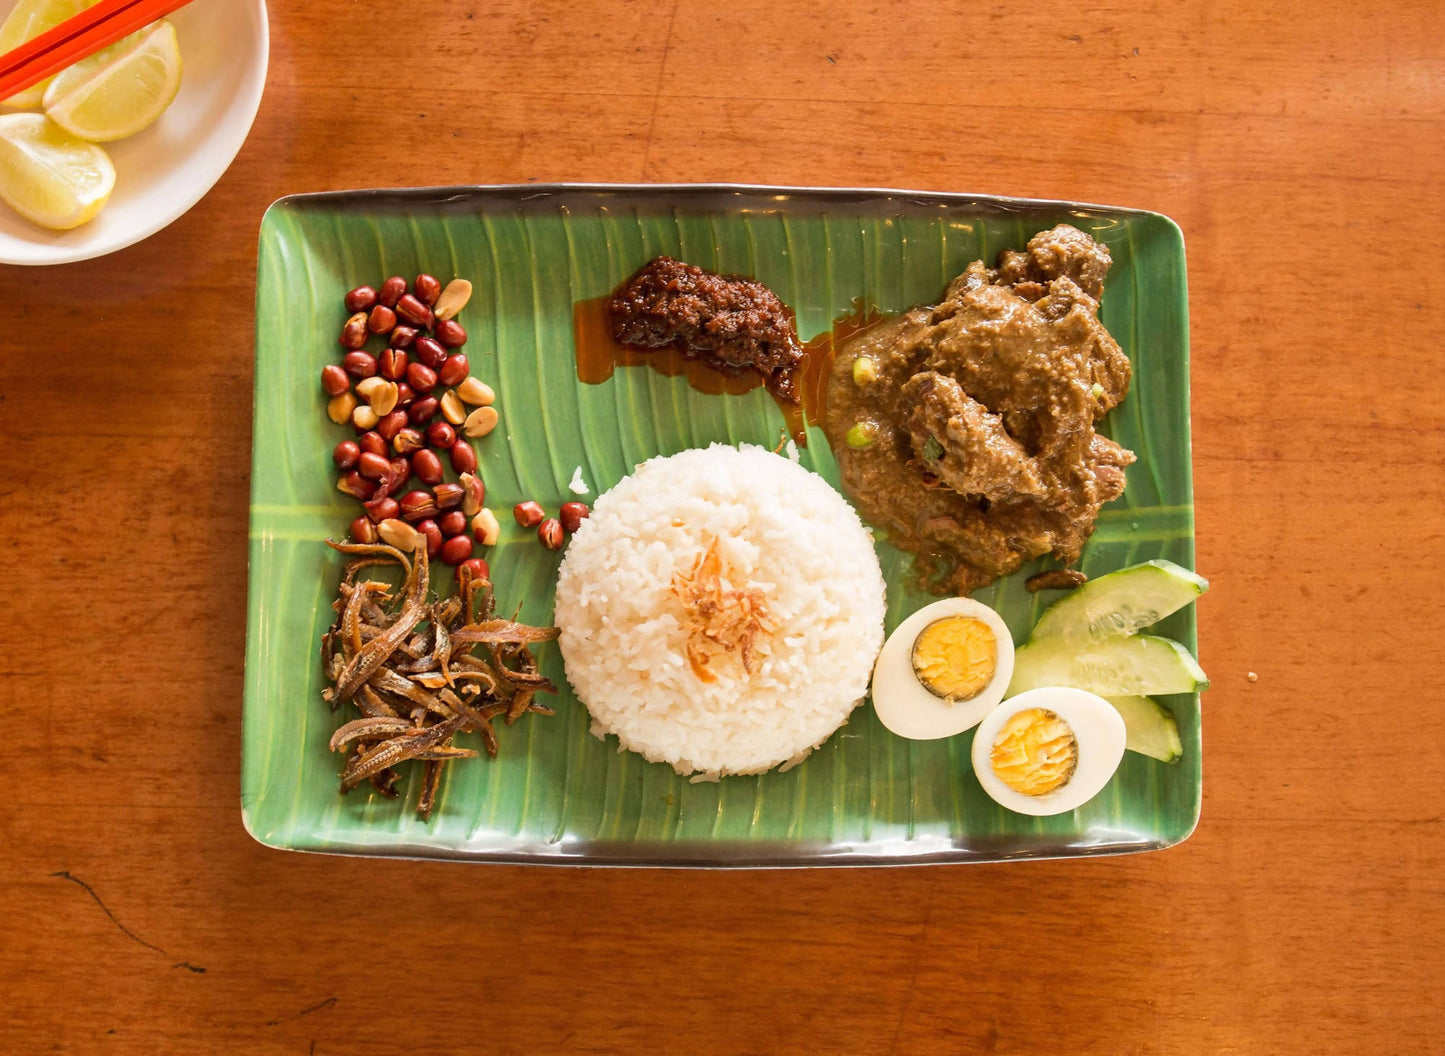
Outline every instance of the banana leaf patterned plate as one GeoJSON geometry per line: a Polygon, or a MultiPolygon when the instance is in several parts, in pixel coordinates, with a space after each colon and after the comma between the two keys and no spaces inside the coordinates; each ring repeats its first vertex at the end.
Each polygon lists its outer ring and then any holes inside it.
{"type": "MultiPolygon", "coordinates": [[[[403,771],[401,799],[388,800],[364,788],[342,797],[328,737],[342,720],[323,704],[318,642],[328,624],[342,560],[322,540],[342,537],[358,506],[335,490],[329,450],[350,431],[328,421],[317,377],[337,357],[344,291],[395,274],[469,277],[477,290],[464,314],[472,372],[496,388],[502,425],[476,444],[491,509],[503,511],[503,538],[489,555],[500,607],[545,624],[559,558],[504,514],[525,498],[555,510],[578,466],[594,498],[647,458],[717,441],[775,445],[785,422],[762,388],[737,397],[705,395],[648,367],[622,367],[602,385],[578,383],[572,333],[573,303],[605,293],[659,252],[715,270],[754,275],[795,311],[801,339],[826,330],[860,301],[888,313],[935,300],[968,262],[1023,244],[1037,231],[1066,220],[1107,244],[1115,260],[1102,301],[1102,319],[1134,363],[1132,392],[1102,427],[1138,454],[1123,497],[1104,509],[1080,566],[1092,576],[1157,556],[1193,567],[1186,276],[1181,231],[1158,213],[1077,204],[895,191],[706,186],[532,186],[327,193],[284,198],[268,210],[260,229],[242,803],[246,828],[265,845],[298,850],[502,862],[732,866],[939,863],[1122,853],[1166,847],[1187,838],[1197,821],[1202,791],[1198,696],[1163,698],[1178,718],[1184,755],[1172,766],[1130,752],[1104,792],[1079,810],[1047,819],[1012,815],[983,794],[970,766],[971,732],[934,742],[909,742],[885,731],[867,703],[807,761],[789,771],[696,784],[590,735],[586,709],[569,694],[555,642],[541,648],[542,669],[561,686],[554,717],[530,715],[499,731],[501,754],[450,764],[429,821],[414,816],[420,774],[403,771]]],[[[1045,603],[1023,588],[1040,561],[974,595],[1000,611],[1020,642],[1045,603]]],[[[928,599],[911,586],[910,558],[880,540],[877,548],[889,589],[888,630],[928,599]]],[[[811,427],[801,461],[836,485],[836,468],[822,431],[811,427]]],[[[1160,632],[1195,646],[1195,617],[1191,606],[1160,624],[1160,632]]],[[[451,574],[438,564],[435,583],[445,588],[451,574]]]]}

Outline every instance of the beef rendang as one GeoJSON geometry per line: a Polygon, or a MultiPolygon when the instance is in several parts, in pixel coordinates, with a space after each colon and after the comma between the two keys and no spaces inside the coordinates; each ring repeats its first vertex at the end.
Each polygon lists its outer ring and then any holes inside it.
{"type": "Polygon", "coordinates": [[[1014,571],[1025,561],[1051,552],[1066,565],[1077,561],[1103,504],[1121,495],[1133,453],[1096,432],[1094,424],[1126,396],[1132,375],[1129,360],[1096,316],[1111,260],[1107,248],[1072,226],[1061,225],[1032,237],[1025,252],[1005,249],[993,270],[976,260],[949,285],[942,303],[913,309],[853,338],[839,348],[828,387],[825,430],[839,462],[843,485],[867,520],[887,530],[891,543],[916,553],[920,573],[931,590],[965,594],[1014,571]]]}

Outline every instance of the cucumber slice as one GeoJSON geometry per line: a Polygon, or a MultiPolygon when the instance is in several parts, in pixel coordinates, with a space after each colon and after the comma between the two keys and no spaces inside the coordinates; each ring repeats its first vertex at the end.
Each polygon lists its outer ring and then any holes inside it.
{"type": "Polygon", "coordinates": [[[1191,693],[1208,687],[1207,676],[1182,644],[1163,637],[1140,634],[1111,638],[1082,645],[1063,637],[1034,639],[1016,651],[1014,671],[1006,696],[1045,686],[1066,686],[1087,690],[1103,696],[1191,693]]]}
{"type": "Polygon", "coordinates": [[[1176,762],[1182,755],[1182,745],[1176,720],[1170,711],[1151,697],[1136,696],[1118,696],[1107,698],[1124,719],[1126,734],[1126,749],[1169,763],[1176,762]]]}
{"type": "Polygon", "coordinates": [[[1165,560],[1152,560],[1104,575],[1077,588],[1047,609],[1032,632],[1032,638],[1061,637],[1076,641],[1101,641],[1111,637],[1130,634],[1153,624],[1193,601],[1208,588],[1208,581],[1183,567],[1165,560]]]}

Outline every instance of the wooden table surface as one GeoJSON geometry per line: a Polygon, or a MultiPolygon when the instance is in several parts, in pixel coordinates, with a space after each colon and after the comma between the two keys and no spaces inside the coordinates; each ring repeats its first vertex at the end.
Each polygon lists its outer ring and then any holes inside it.
{"type": "Polygon", "coordinates": [[[494,2],[274,3],[270,81],[254,131],[230,171],[195,209],[150,240],[100,261],[50,268],[0,267],[0,533],[6,542],[0,757],[9,803],[0,810],[0,1051],[154,1053],[738,1052],[1425,1053],[1445,1035],[1445,721],[1439,699],[1445,450],[1440,237],[1445,228],[1445,11],[1438,2],[886,3],[515,0],[494,2]],[[1204,817],[1192,839],[1171,851],[1114,859],[935,868],[735,872],[539,869],[329,858],[264,850],[243,832],[238,805],[256,238],[261,212],[278,195],[339,187],[527,181],[705,181],[892,186],[1109,202],[1163,211],[1182,224],[1189,252],[1199,567],[1215,584],[1198,609],[1201,660],[1215,681],[1205,699],[1204,817]]]}

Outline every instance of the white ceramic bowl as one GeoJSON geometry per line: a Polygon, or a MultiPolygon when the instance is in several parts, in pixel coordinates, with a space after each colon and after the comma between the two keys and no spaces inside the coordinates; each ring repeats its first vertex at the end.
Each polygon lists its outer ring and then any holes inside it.
{"type": "Polygon", "coordinates": [[[71,231],[55,232],[29,223],[0,201],[0,263],[41,265],[77,261],[108,254],[150,236],[184,214],[217,182],[238,152],[253,123],[265,84],[269,50],[267,14],[264,0],[197,0],[168,16],[176,27],[183,63],[182,84],[173,103],[156,123],[137,135],[104,145],[116,166],[116,186],[108,203],[95,219],[71,231]]]}

